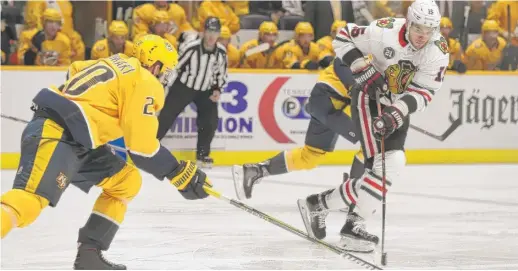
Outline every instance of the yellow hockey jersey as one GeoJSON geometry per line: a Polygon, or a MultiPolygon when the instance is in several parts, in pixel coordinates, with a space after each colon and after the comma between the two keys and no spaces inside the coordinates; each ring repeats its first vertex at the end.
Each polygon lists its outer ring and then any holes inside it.
{"type": "Polygon", "coordinates": [[[71,62],[71,47],[69,38],[64,34],[60,32],[57,32],[56,37],[52,40],[45,40],[43,31],[40,31],[35,28],[24,33],[24,37],[20,40],[20,44],[18,46],[17,54],[20,64],[24,64],[26,55],[29,50],[37,54],[35,60],[26,60],[32,63],[26,63],[29,65],[49,65],[45,59],[56,59],[56,61],[53,65],[69,65],[71,62]],[[38,35],[41,38],[34,38],[38,35]]]}
{"type": "Polygon", "coordinates": [[[278,57],[282,52],[282,68],[288,69],[293,68],[298,65],[300,65],[300,68],[304,68],[307,63],[311,61],[317,63],[319,62],[319,57],[320,53],[319,46],[315,43],[311,41],[308,52],[304,52],[300,45],[293,39],[285,44],[277,55],[278,57]]]}
{"type": "Polygon", "coordinates": [[[278,50],[273,49],[263,52],[250,55],[247,57],[245,56],[245,52],[259,45],[259,41],[257,39],[253,39],[248,41],[241,46],[240,51],[240,57],[242,58],[242,62],[240,66],[241,68],[260,69],[275,68],[274,53],[278,50]]]}
{"type": "MultiPolygon", "coordinates": [[[[132,29],[132,37],[134,38],[140,34],[149,32],[149,26],[153,20],[153,14],[157,9],[155,5],[150,3],[146,3],[135,8],[133,13],[133,17],[134,23],[132,29]]],[[[194,29],[187,19],[184,9],[179,5],[171,2],[168,6],[166,10],[169,15],[169,17],[175,24],[177,29],[172,34],[177,40],[182,32],[186,31],[190,31],[194,29]]]]}
{"type": "Polygon", "coordinates": [[[462,61],[464,57],[464,55],[459,40],[451,38],[448,38],[448,46],[450,55],[450,59],[449,63],[448,68],[451,69],[455,60],[459,60],[462,61]]]}
{"type": "MultiPolygon", "coordinates": [[[[91,53],[91,59],[94,60],[102,58],[106,58],[116,53],[112,52],[107,38],[106,38],[96,42],[92,48],[91,53]]],[[[126,55],[127,56],[133,56],[133,43],[129,41],[126,40],[122,52],[116,52],[118,53],[122,53],[126,55]]]]}
{"type": "Polygon", "coordinates": [[[506,41],[502,38],[498,36],[498,43],[496,48],[490,49],[487,46],[481,38],[474,41],[467,49],[465,54],[466,62],[465,60],[468,70],[495,70],[496,66],[501,62],[503,49],[506,47],[506,41]]]}
{"type": "Polygon", "coordinates": [[[110,57],[97,60],[82,61],[74,62],[69,68],[67,76],[68,80],[60,88],[52,87],[41,90],[32,101],[40,108],[51,108],[62,118],[75,141],[88,148],[94,149],[115,139],[123,137],[127,148],[135,153],[151,157],[158,149],[160,145],[156,137],[158,126],[158,121],[155,114],[162,108],[164,101],[164,88],[157,79],[147,70],[142,68],[138,60],[121,54],[117,54],[110,57]]]}
{"type": "Polygon", "coordinates": [[[495,20],[500,26],[499,30],[500,34],[508,31],[508,21],[507,6],[511,7],[510,8],[510,22],[509,20],[510,28],[510,32],[515,34],[511,41],[512,45],[518,46],[518,1],[505,1],[499,0],[493,3],[491,7],[488,11],[487,20],[495,20]]]}
{"type": "Polygon", "coordinates": [[[238,49],[234,46],[232,44],[228,44],[227,49],[226,47],[227,52],[228,64],[228,68],[238,68],[239,66],[240,57],[240,53],[238,49]]]}
{"type": "Polygon", "coordinates": [[[354,79],[352,76],[352,72],[347,72],[346,68],[342,64],[340,60],[335,58],[333,62],[326,68],[320,72],[316,83],[322,83],[328,86],[335,91],[333,93],[329,93],[331,101],[336,109],[342,109],[346,107],[345,113],[350,116],[351,115],[349,106],[351,102],[350,97],[348,93],[348,88],[354,83],[354,79]]]}
{"type": "MultiPolygon", "coordinates": [[[[240,28],[240,22],[239,18],[228,4],[223,2],[219,0],[214,0],[212,1],[203,1],[197,11],[197,18],[201,27],[199,28],[203,27],[205,21],[209,16],[213,16],[219,18],[221,24],[227,26],[234,35],[240,28]]],[[[203,29],[199,29],[200,31],[203,29]]]]}

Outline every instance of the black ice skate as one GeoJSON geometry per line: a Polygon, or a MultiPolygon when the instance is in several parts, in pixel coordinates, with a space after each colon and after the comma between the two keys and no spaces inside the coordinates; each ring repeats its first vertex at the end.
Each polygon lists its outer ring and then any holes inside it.
{"type": "Polygon", "coordinates": [[[340,231],[341,239],[338,246],[347,251],[368,253],[374,251],[375,247],[379,243],[379,238],[376,236],[367,232],[365,228],[365,224],[363,219],[357,213],[351,212],[348,216],[345,224],[340,231]]]}
{"type": "Polygon", "coordinates": [[[127,269],[125,265],[113,263],[105,259],[99,247],[95,245],[91,244],[79,244],[78,249],[77,255],[74,264],[74,269],[77,270],[125,270],[127,269]]]}
{"type": "Polygon", "coordinates": [[[197,157],[197,159],[196,163],[199,168],[207,169],[211,169],[213,167],[214,161],[211,157],[207,156],[203,156],[205,157],[197,157]]]}
{"type": "Polygon", "coordinates": [[[258,164],[244,164],[243,166],[237,165],[233,165],[232,172],[233,178],[236,194],[239,200],[250,199],[252,195],[252,190],[254,185],[260,182],[261,178],[270,175],[265,165],[260,163],[258,164]]]}
{"type": "Polygon", "coordinates": [[[320,240],[326,238],[326,229],[325,220],[329,212],[325,206],[322,200],[324,196],[323,194],[315,194],[307,197],[307,199],[299,199],[297,203],[305,226],[308,234],[310,236],[320,240]]]}

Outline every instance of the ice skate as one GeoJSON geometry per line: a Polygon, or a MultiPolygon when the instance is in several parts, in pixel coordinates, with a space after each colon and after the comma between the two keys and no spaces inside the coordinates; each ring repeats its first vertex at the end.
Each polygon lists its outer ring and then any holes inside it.
{"type": "Polygon", "coordinates": [[[359,252],[368,253],[374,251],[375,247],[379,243],[379,238],[375,235],[368,233],[365,228],[365,224],[363,219],[357,213],[352,212],[348,216],[345,224],[340,231],[341,239],[339,242],[339,247],[347,251],[354,252],[359,252]]]}
{"type": "Polygon", "coordinates": [[[322,194],[315,194],[307,197],[307,199],[299,199],[297,203],[305,226],[308,234],[310,236],[320,240],[326,238],[326,229],[325,220],[329,212],[325,207],[322,201],[322,194]]]}
{"type": "Polygon", "coordinates": [[[125,265],[113,263],[104,258],[102,252],[98,246],[91,244],[79,244],[78,250],[74,264],[74,269],[77,270],[125,270],[127,269],[125,265]]]}
{"type": "Polygon", "coordinates": [[[261,179],[269,174],[265,166],[261,164],[245,164],[242,166],[238,165],[234,165],[232,169],[233,178],[236,194],[239,200],[250,199],[252,195],[252,190],[254,185],[260,182],[261,179]]]}
{"type": "Polygon", "coordinates": [[[214,161],[211,157],[207,156],[203,157],[198,157],[196,163],[199,168],[208,169],[212,169],[214,162],[214,161]]]}

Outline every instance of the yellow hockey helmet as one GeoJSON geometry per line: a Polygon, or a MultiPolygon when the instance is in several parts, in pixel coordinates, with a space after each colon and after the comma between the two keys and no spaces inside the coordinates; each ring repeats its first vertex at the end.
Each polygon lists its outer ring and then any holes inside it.
{"type": "Polygon", "coordinates": [[[164,23],[170,23],[171,21],[170,17],[169,19],[169,15],[166,11],[160,10],[156,10],[153,14],[153,24],[164,23]]]}
{"type": "Polygon", "coordinates": [[[58,10],[50,8],[46,8],[44,12],[42,18],[43,16],[43,21],[51,21],[62,22],[62,18],[61,14],[58,10]]]}
{"type": "Polygon", "coordinates": [[[223,25],[221,28],[220,37],[223,39],[230,39],[232,35],[232,34],[230,30],[227,26],[223,25]]]}
{"type": "Polygon", "coordinates": [[[440,21],[440,28],[453,28],[453,25],[451,21],[448,17],[442,17],[440,21]]]}
{"type": "Polygon", "coordinates": [[[109,34],[112,35],[120,36],[124,36],[128,35],[129,31],[124,21],[119,21],[115,20],[111,22],[109,28],[109,34]]]}
{"type": "Polygon", "coordinates": [[[163,85],[178,63],[178,54],[170,42],[157,35],[148,34],[141,37],[134,43],[133,52],[134,57],[138,59],[143,67],[148,68],[157,65],[161,65],[160,72],[160,80],[163,85]]]}
{"type": "Polygon", "coordinates": [[[276,24],[270,21],[265,21],[261,23],[259,27],[259,33],[261,36],[265,34],[278,34],[278,29],[276,25],[276,24]]]}
{"type": "Polygon", "coordinates": [[[485,20],[482,25],[482,32],[489,31],[498,31],[499,29],[499,24],[494,20],[485,20]]]}
{"type": "Polygon", "coordinates": [[[295,28],[295,32],[296,36],[298,36],[302,34],[310,34],[314,35],[314,30],[312,26],[309,22],[298,22],[295,28]]]}
{"type": "Polygon", "coordinates": [[[331,33],[335,33],[340,29],[345,27],[347,23],[345,22],[347,21],[341,20],[335,20],[332,25],[331,28],[331,33]]]}

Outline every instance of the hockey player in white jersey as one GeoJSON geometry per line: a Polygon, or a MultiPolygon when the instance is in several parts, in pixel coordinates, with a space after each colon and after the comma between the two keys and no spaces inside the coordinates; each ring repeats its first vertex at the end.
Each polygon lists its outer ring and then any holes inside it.
{"type": "Polygon", "coordinates": [[[318,194],[314,194],[297,202],[309,235],[322,239],[326,236],[325,219],[330,209],[349,208],[349,213],[346,221],[340,232],[342,237],[339,245],[348,251],[371,252],[380,239],[366,230],[365,223],[380,208],[383,193],[381,156],[379,139],[385,138],[386,189],[396,182],[406,163],[404,145],[409,125],[409,115],[415,112],[423,111],[432,100],[435,93],[440,90],[449,59],[447,42],[439,33],[441,15],[436,3],[432,0],[416,0],[408,9],[407,18],[384,18],[373,22],[368,26],[360,26],[350,23],[338,32],[333,42],[335,52],[345,65],[350,67],[357,83],[350,91],[352,103],[352,118],[361,134],[360,141],[364,153],[366,170],[360,178],[347,180],[336,188],[318,194]],[[382,108],[381,116],[378,116],[376,94],[380,97],[382,108]],[[367,55],[372,55],[372,62],[368,60],[367,55]]]}

